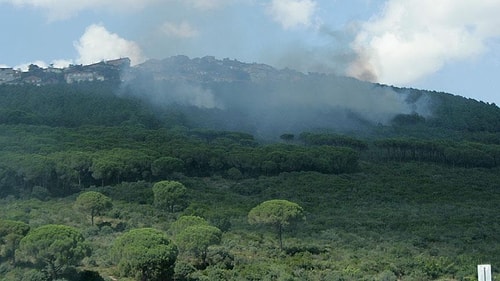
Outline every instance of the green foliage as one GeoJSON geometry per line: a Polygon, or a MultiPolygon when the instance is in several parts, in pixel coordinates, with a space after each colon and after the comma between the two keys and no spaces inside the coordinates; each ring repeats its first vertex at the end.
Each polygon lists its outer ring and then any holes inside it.
{"type": "Polygon", "coordinates": [[[306,132],[300,134],[300,140],[306,145],[322,145],[348,147],[358,150],[364,150],[368,149],[368,145],[365,141],[352,137],[346,135],[328,134],[317,134],[306,132]]]}
{"type": "Polygon", "coordinates": [[[275,200],[277,199],[263,202],[257,206],[251,209],[248,215],[248,220],[250,224],[261,224],[270,225],[276,228],[280,249],[283,249],[282,235],[283,229],[287,226],[293,221],[297,220],[304,219],[303,209],[296,203],[285,200],[275,200]]]}
{"type": "Polygon", "coordinates": [[[10,124],[25,124],[74,127],[84,125],[119,125],[127,121],[140,124],[148,127],[157,126],[158,122],[151,114],[147,112],[143,103],[130,98],[118,97],[114,94],[118,85],[114,83],[92,83],[76,85],[62,84],[48,85],[38,87],[23,85],[0,85],[0,93],[2,100],[0,104],[0,121],[10,124]]]}
{"type": "Polygon", "coordinates": [[[176,235],[175,240],[181,251],[188,251],[192,252],[195,256],[199,258],[202,266],[206,265],[207,252],[209,246],[218,244],[221,242],[222,232],[217,227],[209,225],[202,224],[198,224],[187,227],[182,231],[176,235]]]}
{"type": "Polygon", "coordinates": [[[136,182],[123,182],[119,184],[112,186],[106,186],[103,188],[99,188],[100,191],[110,197],[112,200],[117,201],[117,200],[131,203],[144,204],[153,204],[153,197],[152,184],[148,182],[144,181],[138,181],[136,182]]]}
{"type": "Polygon", "coordinates": [[[182,216],[180,217],[170,225],[169,229],[169,233],[170,233],[174,236],[176,236],[182,232],[187,228],[192,226],[201,225],[209,225],[207,221],[203,218],[196,216],[189,215],[187,216],[182,216]]]}
{"type": "Polygon", "coordinates": [[[242,178],[243,176],[239,169],[233,167],[227,170],[229,171],[225,172],[227,173],[227,177],[234,180],[238,180],[242,178]]]}
{"type": "Polygon", "coordinates": [[[158,280],[171,280],[174,273],[174,266],[178,252],[177,248],[167,236],[162,232],[158,230],[150,228],[141,228],[129,231],[117,238],[113,245],[113,253],[119,267],[120,273],[126,276],[136,277],[139,280],[149,280],[153,281],[158,280]]]}
{"type": "Polygon", "coordinates": [[[47,272],[51,279],[55,279],[68,267],[75,266],[79,264],[84,257],[90,255],[90,249],[85,242],[81,233],[76,229],[72,227],[63,225],[44,225],[33,230],[26,235],[20,242],[20,250],[23,260],[30,261],[36,266],[43,269],[47,272]]]}
{"type": "Polygon", "coordinates": [[[85,212],[90,213],[91,219],[91,225],[94,225],[94,217],[101,214],[103,212],[112,209],[112,203],[111,199],[99,192],[93,191],[88,191],[80,194],[77,198],[75,202],[75,208],[81,211],[85,212]]]}
{"type": "MultiPolygon", "coordinates": [[[[50,280],[51,265],[28,254],[18,242],[30,236],[26,229],[53,224],[70,224],[82,230],[94,250],[92,256],[82,260],[83,267],[98,271],[107,279],[116,274],[109,258],[122,253],[112,246],[116,236],[125,230],[147,227],[167,230],[184,246],[175,267],[177,280],[475,280],[475,263],[500,260],[500,249],[498,245],[499,222],[500,112],[497,106],[444,94],[404,89],[408,101],[413,102],[421,98],[433,101],[429,108],[433,115],[397,115],[390,124],[365,127],[356,134],[320,130],[299,135],[283,134],[279,144],[258,140],[246,133],[191,128],[191,116],[173,106],[162,112],[148,109],[139,101],[115,94],[116,84],[109,83],[97,84],[89,83],[78,85],[28,86],[0,85],[0,229],[10,229],[0,235],[0,275],[2,280],[50,280]],[[274,240],[248,224],[252,207],[275,198],[287,198],[307,210],[307,222],[283,226],[293,234],[282,251],[276,251],[274,240]],[[156,198],[152,187],[154,182],[165,179],[181,181],[189,190],[189,207],[182,213],[202,216],[175,218],[178,214],[160,212],[152,207],[156,198]],[[83,190],[98,191],[112,199],[115,206],[104,223],[92,228],[74,208],[76,195],[83,190]],[[211,242],[196,236],[210,226],[207,221],[224,231],[224,240],[215,231],[211,242]],[[212,244],[203,258],[203,245],[212,244]]],[[[156,202],[159,208],[177,212],[187,205],[185,195],[156,202]]],[[[96,273],[79,274],[74,270],[60,269],[56,278],[102,280],[96,273]]],[[[124,257],[118,268],[132,277],[142,278],[142,270],[134,270],[124,257]]],[[[142,246],[128,252],[134,258],[148,252],[152,259],[162,255],[142,246]]],[[[46,242],[39,252],[51,251],[64,254],[62,243],[46,242]]],[[[148,274],[158,276],[161,266],[146,259],[148,274]]],[[[192,109],[208,123],[214,122],[209,109],[201,113],[192,109]]],[[[266,216],[258,224],[271,225],[280,237],[279,228],[266,216]]],[[[70,241],[52,236],[31,241],[70,241]]],[[[236,128],[252,130],[243,126],[235,119],[236,128]]],[[[172,274],[171,258],[166,268],[172,274]]],[[[228,94],[239,88],[235,83],[228,94]]]]}
{"type": "Polygon", "coordinates": [[[78,274],[78,281],[105,281],[105,280],[98,272],[94,271],[84,270],[78,274]]]}
{"type": "Polygon", "coordinates": [[[21,221],[3,220],[0,219],[0,254],[5,257],[9,258],[12,264],[15,264],[16,261],[15,256],[15,252],[19,245],[21,239],[27,234],[30,229],[29,225],[21,221]]]}
{"type": "Polygon", "coordinates": [[[151,163],[151,169],[152,175],[158,178],[163,179],[167,179],[172,176],[172,174],[176,172],[180,172],[184,171],[184,162],[180,159],[172,157],[162,157],[155,160],[151,163]]]}
{"type": "Polygon", "coordinates": [[[152,188],[154,195],[154,205],[158,208],[166,210],[170,212],[174,212],[176,207],[182,206],[186,198],[187,193],[187,189],[182,183],[175,181],[161,181],[154,184],[152,188]]]}

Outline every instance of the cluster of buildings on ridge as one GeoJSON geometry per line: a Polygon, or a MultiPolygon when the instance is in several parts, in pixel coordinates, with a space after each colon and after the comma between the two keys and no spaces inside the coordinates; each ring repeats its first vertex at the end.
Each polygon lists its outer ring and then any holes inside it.
{"type": "Polygon", "coordinates": [[[38,86],[50,84],[65,83],[69,84],[74,83],[100,81],[105,81],[120,80],[121,71],[128,69],[130,66],[130,58],[119,58],[121,59],[110,60],[88,65],[71,65],[66,68],[57,68],[51,67],[45,68],[41,68],[36,65],[30,65],[28,71],[16,70],[12,68],[0,68],[0,84],[12,84],[16,85],[23,84],[37,85],[38,86]]]}

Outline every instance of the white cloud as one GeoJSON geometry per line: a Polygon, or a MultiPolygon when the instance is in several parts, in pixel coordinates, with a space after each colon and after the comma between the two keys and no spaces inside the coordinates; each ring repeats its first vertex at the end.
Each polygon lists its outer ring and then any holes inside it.
{"type": "Polygon", "coordinates": [[[23,63],[14,67],[14,69],[19,69],[23,71],[28,71],[30,65],[36,65],[41,68],[45,68],[47,67],[47,63],[44,63],[46,62],[40,60],[36,60],[36,61],[29,62],[27,63],[23,63]]]}
{"type": "Polygon", "coordinates": [[[185,21],[184,21],[179,24],[177,24],[170,22],[165,22],[161,27],[161,31],[167,35],[172,37],[185,38],[190,38],[198,36],[198,31],[187,22],[185,21]]]}
{"type": "MultiPolygon", "coordinates": [[[[53,61],[49,64],[44,61],[40,60],[37,60],[25,63],[20,64],[13,67],[13,69],[19,69],[23,71],[28,71],[30,65],[36,65],[41,68],[46,68],[50,66],[57,68],[63,68],[67,67],[74,62],[71,60],[59,59],[53,61]]],[[[0,65],[0,68],[6,67],[8,68],[9,66],[0,65]]]]}
{"type": "Polygon", "coordinates": [[[84,64],[89,64],[98,62],[104,60],[114,59],[122,57],[126,57],[130,58],[132,66],[133,65],[143,62],[145,59],[139,46],[134,42],[121,38],[118,34],[111,33],[102,26],[93,24],[95,25],[88,26],[85,32],[78,41],[73,44],[79,54],[79,58],[77,59],[77,63],[84,64]]]}
{"type": "Polygon", "coordinates": [[[289,29],[294,28],[300,26],[311,26],[313,23],[313,18],[315,14],[316,10],[317,3],[312,0],[272,0],[268,7],[267,6],[269,15],[273,18],[273,20],[281,24],[285,29],[289,29]]]}
{"type": "Polygon", "coordinates": [[[69,66],[71,64],[73,64],[73,62],[72,60],[62,59],[58,59],[53,61],[52,60],[51,65],[55,68],[65,68],[69,66]]]}
{"type": "Polygon", "coordinates": [[[404,84],[412,82],[437,71],[447,63],[452,61],[468,59],[483,53],[487,48],[487,39],[500,36],[500,18],[497,13],[500,9],[500,0],[471,1],[467,0],[388,0],[380,15],[363,24],[353,44],[353,48],[361,56],[350,67],[348,74],[357,78],[376,77],[379,82],[391,84],[404,84]]]}

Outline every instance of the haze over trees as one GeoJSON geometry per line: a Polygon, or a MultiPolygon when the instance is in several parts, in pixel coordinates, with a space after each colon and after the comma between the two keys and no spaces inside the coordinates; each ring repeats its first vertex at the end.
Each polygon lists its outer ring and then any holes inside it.
{"type": "MultiPolygon", "coordinates": [[[[95,83],[32,85],[0,85],[0,274],[2,281],[37,280],[261,280],[391,280],[412,281],[443,280],[475,280],[477,263],[494,263],[500,259],[499,233],[500,171],[500,110],[497,106],[442,93],[388,87],[320,74],[307,74],[269,68],[262,65],[204,59],[188,60],[177,57],[168,62],[152,62],[144,67],[154,76],[133,72],[143,83],[122,85],[118,80],[95,83]],[[340,110],[323,93],[335,96],[363,97],[363,93],[398,98],[396,103],[378,103],[374,111],[361,114],[362,105],[344,100],[340,110]],[[376,118],[389,105],[397,105],[397,110],[376,118]],[[327,126],[331,122],[345,124],[343,128],[327,126]],[[308,104],[302,95],[315,100],[308,104]]],[[[494,266],[493,278],[500,278],[494,266]]]]}

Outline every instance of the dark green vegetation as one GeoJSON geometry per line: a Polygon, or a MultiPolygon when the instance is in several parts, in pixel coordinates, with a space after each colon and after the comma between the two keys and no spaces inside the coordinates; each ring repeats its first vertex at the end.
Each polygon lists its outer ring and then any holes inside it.
{"type": "Polygon", "coordinates": [[[117,85],[108,82],[72,85],[32,86],[0,86],[0,280],[185,280],[476,280],[476,264],[492,262],[495,278],[499,278],[500,246],[497,239],[500,228],[500,111],[496,106],[441,93],[410,91],[409,99],[425,94],[431,100],[432,116],[396,115],[390,124],[366,124],[366,130],[359,136],[320,130],[296,135],[286,131],[276,131],[276,142],[262,141],[247,133],[193,128],[195,116],[174,110],[155,111],[137,99],[114,96],[117,85]],[[273,208],[265,208],[257,217],[254,210],[264,202],[280,202],[291,207],[291,217],[273,208]],[[261,214],[272,216],[277,211],[279,225],[261,214]]]}
{"type": "Polygon", "coordinates": [[[84,192],[79,195],[76,199],[75,208],[83,212],[90,213],[91,219],[91,225],[94,226],[94,217],[102,213],[111,209],[112,207],[112,201],[108,197],[104,195],[99,192],[93,191],[87,191],[89,192],[84,192]]]}
{"type": "Polygon", "coordinates": [[[174,267],[178,253],[177,247],[172,242],[162,231],[150,228],[140,228],[128,231],[115,240],[112,251],[114,257],[117,261],[120,272],[125,276],[135,276],[140,280],[168,280],[173,277],[174,267]]]}
{"type": "Polygon", "coordinates": [[[285,200],[274,199],[266,201],[251,209],[248,215],[249,224],[260,224],[269,225],[275,228],[279,242],[280,249],[283,250],[283,243],[282,238],[284,229],[293,221],[296,220],[303,219],[303,209],[298,204],[285,200]]]}

